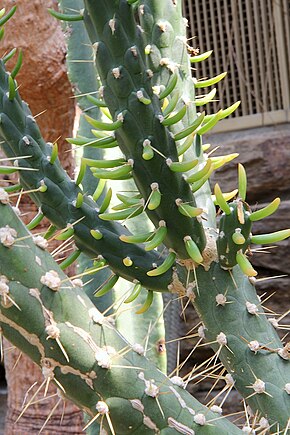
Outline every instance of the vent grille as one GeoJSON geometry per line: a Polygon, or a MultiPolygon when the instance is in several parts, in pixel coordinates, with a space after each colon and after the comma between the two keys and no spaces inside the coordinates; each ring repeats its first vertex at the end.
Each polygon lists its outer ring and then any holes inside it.
{"type": "Polygon", "coordinates": [[[193,64],[196,69],[195,74],[198,79],[214,76],[224,71],[228,72],[227,78],[217,85],[218,89],[217,97],[219,101],[212,103],[211,109],[212,113],[220,109],[229,106],[239,99],[242,103],[238,109],[231,118],[260,114],[256,119],[261,125],[261,116],[274,112],[284,112],[281,121],[285,118],[289,119],[290,95],[290,0],[184,0],[184,13],[189,21],[188,37],[192,38],[191,45],[195,48],[199,48],[200,53],[213,49],[213,54],[204,62],[193,64]]]}

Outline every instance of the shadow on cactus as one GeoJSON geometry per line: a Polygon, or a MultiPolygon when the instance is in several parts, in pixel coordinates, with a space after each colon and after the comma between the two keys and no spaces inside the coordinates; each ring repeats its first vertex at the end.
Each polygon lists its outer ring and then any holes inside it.
{"type": "MultiPolygon", "coordinates": [[[[91,298],[105,296],[122,278],[132,283],[131,293],[124,294],[125,302],[133,302],[147,289],[145,301],[138,311],[144,317],[153,301],[155,292],[168,292],[192,302],[202,322],[198,336],[208,341],[216,354],[211,359],[212,370],[216,370],[219,359],[229,373],[224,377],[230,389],[235,385],[253,411],[252,421],[248,418],[242,432],[274,433],[288,430],[290,410],[290,387],[289,346],[281,342],[273,326],[279,327],[279,323],[269,322],[255,290],[255,271],[249,261],[251,243],[264,244],[275,243],[290,236],[290,229],[257,236],[251,234],[252,223],[275,212],[281,201],[277,198],[263,209],[252,212],[246,201],[246,174],[243,165],[239,165],[237,190],[225,195],[217,184],[212,195],[208,181],[212,172],[238,156],[214,156],[202,142],[202,135],[235,110],[239,102],[214,114],[196,113],[196,108],[209,104],[215,98],[216,88],[205,94],[195,96],[195,90],[215,85],[226,73],[199,82],[191,77],[191,64],[206,59],[211,53],[190,57],[180,2],[148,0],[138,1],[68,1],[60,2],[61,12],[50,11],[57,18],[65,21],[69,35],[80,32],[90,38],[89,50],[90,62],[82,65],[83,71],[96,78],[95,89],[83,92],[87,76],[71,70],[71,78],[86,122],[86,136],[80,134],[68,142],[83,149],[79,173],[75,181],[70,179],[59,163],[57,145],[45,142],[27,105],[21,100],[15,78],[21,65],[21,53],[10,75],[5,69],[5,62],[14,55],[14,51],[2,58],[0,74],[0,126],[1,146],[15,167],[2,166],[0,171],[19,172],[19,185],[0,190],[1,210],[1,325],[6,336],[34,359],[67,396],[111,433],[135,433],[234,434],[242,431],[221,417],[221,400],[212,403],[212,410],[203,407],[182,390],[192,379],[172,378],[174,387],[145,357],[142,346],[128,344],[101,313],[95,311],[89,299],[71,284],[66,289],[62,284],[68,281],[45,252],[31,258],[20,258],[18,242],[27,237],[29,249],[34,252],[30,237],[8,206],[12,192],[24,189],[40,207],[40,211],[28,228],[33,230],[45,215],[53,225],[46,238],[55,237],[63,241],[73,239],[77,247],[61,265],[62,270],[73,263],[82,252],[94,261],[84,275],[108,269],[111,273],[91,298]],[[89,168],[97,183],[91,197],[84,181],[89,168]],[[145,215],[132,234],[128,228],[141,215],[145,215]],[[34,325],[30,325],[29,315],[38,312],[34,325]],[[47,348],[47,338],[56,340],[55,347],[47,348]],[[38,271],[31,277],[29,260],[38,271]],[[82,350],[76,351],[72,344],[75,339],[82,350]],[[222,211],[216,217],[216,204],[222,211]],[[73,390],[72,383],[80,387],[73,390]]],[[[70,63],[77,59],[83,48],[81,42],[75,40],[69,46],[70,63]]],[[[14,12],[14,8],[7,14],[2,10],[1,28],[14,12]]]]}

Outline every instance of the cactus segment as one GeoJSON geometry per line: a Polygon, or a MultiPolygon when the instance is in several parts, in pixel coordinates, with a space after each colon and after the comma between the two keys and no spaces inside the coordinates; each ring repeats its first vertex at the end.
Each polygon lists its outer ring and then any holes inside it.
{"type": "Polygon", "coordinates": [[[217,123],[220,119],[220,118],[222,111],[223,110],[220,110],[214,115],[213,116],[210,120],[205,123],[197,130],[197,134],[201,136],[211,130],[217,123]]]}
{"type": "MultiPolygon", "coordinates": [[[[226,202],[232,200],[238,193],[238,189],[234,189],[233,191],[229,192],[223,192],[222,195],[224,199],[226,202]]],[[[216,197],[216,195],[212,195],[212,199],[215,205],[218,206],[219,206],[218,201],[216,197]]]]}
{"type": "Polygon", "coordinates": [[[177,91],[172,94],[171,98],[165,108],[163,108],[162,113],[164,117],[166,117],[170,115],[175,108],[179,100],[180,94],[179,96],[179,91],[178,93],[177,91]]]}
{"type": "Polygon", "coordinates": [[[8,13],[0,18],[0,27],[1,27],[13,16],[16,11],[17,7],[15,6],[13,6],[8,13]]]}
{"type": "Polygon", "coordinates": [[[55,142],[52,147],[52,150],[50,158],[50,163],[53,164],[54,164],[58,156],[58,146],[57,142],[55,142]]]}
{"type": "MultiPolygon", "coordinates": [[[[112,148],[117,146],[117,143],[114,137],[115,136],[106,136],[100,138],[94,139],[82,137],[72,138],[68,138],[66,139],[69,143],[74,145],[87,147],[87,146],[91,147],[100,148],[112,148]]],[[[93,129],[92,132],[94,131],[93,129]]]]}
{"type": "MultiPolygon", "coordinates": [[[[18,238],[25,238],[26,252],[24,257],[22,246],[14,246],[8,250],[0,243],[0,274],[5,275],[9,281],[9,290],[11,297],[22,310],[18,311],[16,307],[2,307],[0,320],[3,333],[9,340],[32,358],[42,368],[47,368],[50,376],[56,380],[64,395],[88,413],[92,420],[97,414],[96,404],[103,398],[107,404],[113,428],[127,435],[132,432],[143,434],[152,431],[147,424],[149,418],[161,433],[170,430],[169,422],[176,421],[176,428],[185,427],[198,435],[205,432],[211,435],[237,435],[243,432],[224,418],[217,418],[217,414],[204,407],[182,388],[174,384],[140,353],[140,346],[131,347],[102,313],[96,309],[83,290],[77,287],[72,288],[72,284],[52,259],[50,255],[33,244],[28,232],[12,212],[11,207],[0,204],[0,217],[1,227],[8,222],[17,232],[18,238]],[[60,286],[58,291],[54,291],[39,282],[47,270],[54,271],[64,285],[60,286]],[[58,346],[52,345],[52,338],[48,339],[47,326],[51,325],[51,321],[55,322],[60,334],[60,341],[67,354],[69,362],[58,346]],[[210,423],[201,427],[195,423],[190,412],[183,412],[184,404],[196,414],[204,414],[210,423]],[[147,397],[145,380],[154,378],[154,385],[158,387],[158,398],[147,397]],[[128,367],[125,377],[120,375],[120,367],[128,367]],[[42,267],[34,263],[36,254],[41,260],[42,267]],[[109,347],[114,354],[108,354],[109,347]],[[128,350],[124,359],[124,349],[128,350]],[[127,418],[124,424],[124,412],[127,418]],[[34,269],[28,266],[34,264],[34,269]],[[47,316],[48,311],[52,317],[47,316]]],[[[287,414],[286,403],[282,400],[279,404],[281,411],[287,414]]],[[[110,429],[104,418],[102,427],[109,433],[110,429]]],[[[237,376],[243,376],[244,371],[237,371],[237,376]]],[[[212,311],[207,314],[212,322],[212,311]]],[[[258,316],[254,316],[255,323],[259,321],[258,316]]],[[[208,297],[208,291],[203,298],[208,297]]],[[[274,355],[270,355],[271,362],[274,355]]],[[[273,331],[270,335],[272,341],[273,331]]]]}
{"type": "Polygon", "coordinates": [[[94,193],[93,194],[93,199],[96,203],[102,194],[106,185],[106,180],[104,179],[100,179],[94,193]]]}
{"type": "Polygon", "coordinates": [[[117,275],[112,275],[101,287],[101,288],[96,290],[94,295],[95,297],[99,297],[103,296],[111,290],[117,282],[119,278],[119,276],[117,275]]]}
{"type": "Polygon", "coordinates": [[[60,268],[63,270],[64,270],[68,267],[72,265],[78,258],[80,256],[81,252],[80,250],[76,250],[71,254],[64,260],[59,264],[60,268]]]}
{"type": "Polygon", "coordinates": [[[188,254],[193,261],[198,264],[201,264],[203,260],[203,258],[197,246],[190,236],[186,236],[184,239],[185,246],[188,254]]]}
{"type": "Polygon", "coordinates": [[[208,159],[203,167],[203,168],[186,178],[186,181],[189,183],[193,183],[200,180],[201,179],[206,176],[209,171],[210,171],[212,166],[212,162],[211,159],[208,159]]]}
{"type": "Polygon", "coordinates": [[[196,97],[195,104],[198,108],[199,107],[203,105],[207,104],[213,100],[216,94],[217,89],[215,87],[214,89],[209,92],[209,93],[205,95],[200,97],[196,97]]]}
{"type": "Polygon", "coordinates": [[[236,257],[236,261],[239,266],[244,274],[249,277],[254,277],[257,275],[257,271],[255,271],[250,262],[247,258],[245,254],[241,250],[237,252],[236,257]]]}
{"type": "MultiPolygon", "coordinates": [[[[119,235],[128,233],[126,229],[117,223],[111,221],[116,218],[125,219],[142,213],[144,206],[134,207],[118,216],[103,213],[100,219],[95,202],[89,197],[82,194],[80,190],[72,180],[71,181],[56,158],[54,165],[50,164],[51,146],[44,141],[27,105],[22,102],[17,91],[14,100],[5,105],[6,97],[9,87],[9,76],[6,72],[1,61],[0,85],[2,91],[0,102],[1,119],[0,128],[0,139],[5,145],[5,149],[9,157],[24,156],[32,157],[19,159],[19,164],[30,169],[29,171],[21,171],[20,176],[22,185],[29,190],[33,199],[41,209],[43,214],[52,222],[51,232],[47,233],[45,237],[49,237],[55,232],[55,228],[67,228],[67,224],[73,224],[74,230],[74,239],[78,249],[95,259],[100,253],[104,256],[114,273],[132,281],[136,279],[150,290],[165,291],[172,280],[172,269],[160,277],[149,277],[146,272],[152,268],[152,263],[160,264],[164,259],[156,251],[146,252],[141,245],[129,245],[119,240],[119,235]],[[96,228],[105,236],[99,240],[94,239],[89,231],[96,228]],[[122,261],[127,257],[134,258],[134,268],[126,267],[122,261]]],[[[123,165],[126,167],[132,169],[131,165],[123,165]]]]}
{"type": "Polygon", "coordinates": [[[195,88],[202,88],[214,85],[215,84],[222,80],[227,74],[227,72],[224,72],[212,78],[204,80],[199,80],[195,82],[195,88]]]}
{"type": "Polygon", "coordinates": [[[153,302],[154,294],[154,292],[152,291],[148,291],[146,300],[145,301],[142,307],[137,311],[136,310],[136,314],[141,314],[145,313],[149,309],[153,302]]]}
{"type": "Polygon", "coordinates": [[[90,167],[97,168],[113,168],[122,166],[122,165],[127,162],[122,158],[113,160],[107,160],[103,159],[101,160],[85,158],[83,156],[82,160],[84,163],[90,167]]]}
{"type": "MultiPolygon", "coordinates": [[[[250,213],[246,205],[240,199],[229,204],[227,204],[217,186],[215,190],[217,201],[220,207],[225,209],[220,219],[219,226],[219,233],[217,241],[217,246],[220,264],[224,268],[229,269],[233,267],[237,264],[237,253],[240,252],[244,253],[247,249],[250,243],[250,237],[252,226],[250,218],[250,213]],[[240,243],[243,239],[245,243],[240,243]]],[[[243,259],[244,257],[238,256],[243,259]]]]}
{"type": "Polygon", "coordinates": [[[20,69],[21,69],[23,58],[23,53],[21,49],[20,48],[17,60],[15,65],[12,71],[11,72],[11,76],[14,80],[17,75],[20,69]]]}
{"type": "Polygon", "coordinates": [[[10,101],[13,101],[15,97],[16,93],[16,89],[14,80],[10,74],[8,81],[9,85],[9,92],[8,97],[10,101]]]}
{"type": "Polygon", "coordinates": [[[103,122],[99,120],[97,120],[87,115],[85,115],[85,118],[89,124],[90,124],[96,129],[107,131],[114,131],[121,127],[123,123],[124,119],[124,115],[125,114],[121,113],[117,116],[117,120],[113,122],[109,123],[103,122]]]}
{"type": "Polygon", "coordinates": [[[176,255],[174,252],[170,252],[169,254],[162,264],[156,268],[149,271],[147,273],[148,276],[156,276],[161,275],[169,270],[173,265],[175,263],[176,255]]]}
{"type": "Polygon", "coordinates": [[[216,203],[226,215],[230,215],[231,214],[231,210],[229,205],[228,205],[227,201],[224,196],[218,184],[216,184],[214,188],[214,192],[216,201],[216,203]]]}
{"type": "Polygon", "coordinates": [[[213,157],[211,155],[211,160],[213,164],[214,168],[214,170],[221,168],[221,167],[230,162],[234,159],[238,157],[240,155],[237,153],[228,154],[228,155],[213,157]]]}
{"type": "Polygon", "coordinates": [[[158,207],[159,207],[161,200],[161,194],[159,190],[159,186],[158,183],[152,183],[150,187],[151,187],[151,191],[152,190],[145,206],[146,209],[146,205],[149,210],[154,210],[158,207]]]}
{"type": "Polygon", "coordinates": [[[244,202],[246,198],[247,184],[247,178],[245,169],[242,164],[239,164],[238,167],[238,182],[239,196],[244,202]]]}
{"type": "Polygon", "coordinates": [[[137,216],[143,212],[143,206],[142,204],[138,206],[128,207],[128,208],[124,210],[111,213],[103,213],[99,215],[100,219],[107,221],[120,220],[124,220],[132,218],[136,216],[137,216]]]}
{"type": "Polygon", "coordinates": [[[178,207],[179,212],[185,216],[192,218],[199,216],[203,213],[203,209],[202,208],[194,207],[188,204],[184,203],[183,203],[181,199],[177,199],[176,202],[176,204],[178,207]]]}
{"type": "Polygon", "coordinates": [[[70,22],[77,21],[81,21],[84,19],[82,14],[67,14],[61,13],[52,9],[48,8],[48,12],[54,17],[59,20],[64,21],[70,22]]]}
{"type": "Polygon", "coordinates": [[[191,170],[199,163],[197,158],[191,161],[179,162],[172,162],[172,160],[171,159],[167,159],[166,162],[167,164],[173,172],[186,172],[191,170]]]}
{"type": "Polygon", "coordinates": [[[13,49],[4,56],[3,56],[2,60],[5,65],[13,56],[14,56],[17,51],[16,47],[15,49],[14,47],[13,49]]]}
{"type": "Polygon", "coordinates": [[[74,229],[75,228],[71,227],[67,229],[66,229],[56,236],[55,237],[56,240],[64,241],[70,238],[74,235],[74,229]]]}
{"type": "Polygon", "coordinates": [[[222,109],[222,111],[220,115],[220,119],[223,119],[229,116],[238,108],[241,103],[241,101],[237,101],[237,102],[233,104],[227,108],[226,109],[222,109]]]}
{"type": "Polygon", "coordinates": [[[139,295],[142,289],[142,285],[139,282],[135,283],[135,284],[131,293],[124,301],[125,304],[130,303],[134,301],[139,295]]]}
{"type": "Polygon", "coordinates": [[[177,123],[182,120],[183,117],[185,116],[187,109],[186,105],[183,105],[181,109],[173,115],[170,115],[162,120],[161,122],[163,126],[171,126],[177,123]]]}
{"type": "Polygon", "coordinates": [[[193,140],[195,133],[193,133],[187,137],[183,142],[182,144],[177,147],[177,149],[178,157],[179,157],[184,154],[191,148],[193,144],[193,140]]]}
{"type": "Polygon", "coordinates": [[[126,179],[131,178],[131,174],[132,168],[131,164],[127,163],[120,166],[116,169],[108,170],[104,169],[100,169],[93,167],[90,168],[93,174],[96,178],[109,180],[107,179],[113,180],[126,179]]]}
{"type": "Polygon", "coordinates": [[[84,198],[83,194],[80,192],[78,192],[75,203],[75,207],[77,208],[81,208],[83,204],[84,198]]]}
{"type": "Polygon", "coordinates": [[[167,234],[167,230],[166,225],[164,221],[160,221],[159,226],[159,228],[155,230],[155,232],[151,239],[145,244],[145,249],[146,251],[150,251],[156,248],[163,243],[164,240],[167,234]]]}
{"type": "Polygon", "coordinates": [[[92,95],[87,95],[86,97],[88,100],[90,102],[99,108],[103,107],[107,107],[105,102],[104,101],[104,100],[99,99],[95,97],[92,95]]]}
{"type": "Polygon", "coordinates": [[[42,213],[41,208],[36,215],[30,222],[30,223],[26,225],[27,229],[30,231],[38,226],[43,219],[44,218],[44,214],[42,213]]]}
{"type": "Polygon", "coordinates": [[[168,82],[168,84],[165,88],[159,95],[159,99],[161,100],[167,97],[173,91],[176,86],[178,79],[178,75],[175,71],[171,76],[168,82]]]}
{"type": "Polygon", "coordinates": [[[149,232],[147,233],[132,235],[121,235],[119,236],[120,240],[121,240],[126,243],[144,243],[148,241],[153,237],[154,233],[153,232],[149,232]]]}
{"type": "MultiPolygon", "coordinates": [[[[284,394],[284,385],[289,377],[290,369],[289,360],[285,361],[275,352],[263,350],[263,345],[272,349],[278,349],[282,346],[277,333],[268,320],[263,310],[261,301],[256,294],[252,280],[242,272],[239,266],[234,267],[231,272],[221,269],[217,263],[213,263],[209,272],[200,267],[196,269],[196,276],[199,292],[194,288],[195,296],[194,304],[197,311],[203,313],[204,334],[208,342],[215,341],[214,350],[231,375],[229,381],[242,393],[252,410],[260,410],[260,415],[268,419],[272,434],[286,426],[289,418],[290,398],[284,394]],[[256,391],[250,386],[254,384],[258,378],[265,383],[265,393],[251,394],[256,391]],[[221,293],[221,288],[226,291],[227,304],[217,305],[217,298],[221,293]],[[217,340],[221,331],[226,339],[227,347],[217,340]],[[254,342],[259,345],[258,349],[253,346],[254,342]]],[[[239,257],[244,262],[243,254],[239,253],[239,257]]],[[[249,266],[248,274],[253,268],[249,266]]]]}
{"type": "Polygon", "coordinates": [[[191,63],[195,63],[203,61],[210,57],[213,51],[214,50],[210,50],[203,53],[193,56],[190,57],[190,61],[191,63]]]}
{"type": "Polygon", "coordinates": [[[202,112],[195,120],[192,124],[181,131],[179,133],[175,134],[174,138],[177,142],[178,141],[190,135],[200,126],[204,119],[205,113],[206,112],[202,112]]]}
{"type": "Polygon", "coordinates": [[[145,160],[151,160],[154,156],[154,152],[151,146],[151,142],[147,139],[145,139],[143,143],[143,149],[142,158],[145,160]]]}
{"type": "Polygon", "coordinates": [[[290,229],[285,229],[287,230],[282,230],[275,232],[267,234],[260,235],[256,235],[251,237],[251,243],[258,244],[269,244],[278,242],[284,240],[289,237],[290,237],[290,229]]]}
{"type": "Polygon", "coordinates": [[[280,204],[280,198],[276,198],[268,205],[262,209],[256,211],[251,213],[250,218],[251,221],[254,222],[262,219],[271,215],[276,212],[280,204]]]}
{"type": "MultiPolygon", "coordinates": [[[[121,110],[126,111],[122,125],[115,132],[119,146],[126,158],[135,160],[132,175],[138,189],[146,202],[150,194],[149,187],[154,182],[158,183],[161,196],[160,205],[153,209],[146,206],[145,211],[156,228],[160,220],[166,220],[168,232],[164,242],[167,248],[172,249],[182,258],[188,258],[182,238],[189,233],[202,251],[205,246],[205,236],[202,223],[193,218],[189,223],[185,223],[186,217],[181,215],[173,206],[175,199],[179,197],[182,190],[182,200],[194,205],[195,200],[190,188],[186,183],[181,174],[172,172],[166,164],[166,159],[170,158],[173,162],[178,162],[176,143],[174,137],[177,122],[183,124],[182,130],[188,126],[184,118],[195,119],[194,113],[190,107],[189,113],[187,108],[192,105],[192,100],[185,97],[183,102],[177,103],[182,90],[181,81],[183,70],[176,61],[173,66],[166,57],[159,57],[159,47],[146,41],[151,32],[140,36],[140,29],[136,24],[133,11],[126,3],[111,3],[106,16],[101,17],[91,0],[85,2],[85,22],[94,48],[96,65],[103,87],[102,96],[114,119],[121,110]],[[177,74],[178,78],[176,85],[168,96],[168,105],[162,103],[152,88],[157,85],[163,91],[173,74],[177,74]],[[156,82],[154,74],[157,69],[164,71],[164,79],[160,85],[156,82]],[[140,89],[151,104],[141,104],[136,95],[140,89]],[[173,114],[171,106],[172,101],[175,107],[173,114]],[[145,143],[151,147],[144,150],[145,143]]],[[[181,40],[178,45],[183,49],[181,40]]],[[[174,86],[174,79],[169,83],[174,86]]],[[[106,5],[102,2],[99,6],[106,5]]]]}
{"type": "Polygon", "coordinates": [[[91,230],[90,233],[94,239],[99,240],[101,240],[103,238],[103,234],[98,230],[91,230]]]}
{"type": "Polygon", "coordinates": [[[84,177],[86,172],[87,166],[84,160],[82,158],[81,161],[80,166],[78,174],[76,181],[76,185],[79,186],[81,183],[84,177]]]}
{"type": "Polygon", "coordinates": [[[109,206],[112,196],[112,190],[110,187],[107,191],[102,203],[99,210],[99,213],[104,213],[107,209],[109,206]]]}

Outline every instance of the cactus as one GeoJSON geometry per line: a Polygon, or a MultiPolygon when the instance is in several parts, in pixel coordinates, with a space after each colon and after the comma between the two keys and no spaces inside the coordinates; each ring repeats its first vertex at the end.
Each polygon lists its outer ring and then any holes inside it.
{"type": "Polygon", "coordinates": [[[2,332],[9,340],[26,353],[41,367],[44,376],[43,389],[51,380],[58,386],[60,397],[70,398],[90,416],[93,421],[98,414],[101,425],[116,434],[142,433],[171,433],[168,428],[188,430],[180,433],[239,434],[240,430],[214,412],[209,410],[194,399],[182,388],[182,378],[169,380],[142,355],[144,351],[141,345],[132,346],[122,338],[109,319],[103,316],[77,284],[66,276],[43,247],[43,239],[35,238],[24,226],[8,204],[0,204],[1,241],[0,246],[1,263],[0,267],[1,309],[0,319],[2,332]],[[206,420],[201,427],[195,420],[197,416],[206,420]]]}
{"type": "MultiPolygon", "coordinates": [[[[109,266],[112,273],[96,296],[107,294],[121,276],[134,284],[131,299],[134,300],[142,286],[148,290],[141,312],[148,310],[155,292],[168,292],[189,298],[201,318],[200,337],[207,340],[228,371],[234,384],[260,418],[266,418],[271,431],[287,430],[290,414],[289,382],[290,382],[289,352],[287,343],[284,347],[262,308],[262,303],[255,292],[255,272],[248,259],[251,243],[272,243],[289,237],[290,229],[254,237],[251,233],[252,222],[274,213],[280,203],[278,198],[263,210],[252,212],[246,201],[246,175],[243,167],[239,166],[237,199],[227,198],[218,185],[214,189],[215,198],[213,200],[207,180],[213,171],[236,156],[207,156],[201,136],[238,106],[235,104],[215,115],[196,114],[196,108],[213,100],[215,91],[199,97],[194,94],[190,63],[202,59],[188,56],[180,1],[84,0],[84,9],[73,13],[68,0],[62,12],[52,12],[59,19],[84,22],[94,51],[95,66],[103,87],[97,96],[87,96],[93,106],[102,107],[112,120],[105,122],[92,112],[83,116],[92,127],[93,138],[78,137],[70,141],[78,145],[109,148],[119,146],[123,157],[101,160],[92,152],[91,157],[83,156],[76,183],[67,177],[57,158],[57,148],[44,142],[28,107],[19,97],[14,73],[9,76],[2,60],[0,70],[0,135],[3,148],[9,158],[16,158],[21,184],[41,208],[40,219],[45,214],[55,227],[61,229],[57,237],[63,240],[73,236],[78,249],[95,260],[96,271],[109,266]],[[100,181],[92,198],[80,186],[87,166],[98,180],[125,180],[133,178],[139,193],[118,195],[121,204],[108,212],[97,207],[95,201],[100,195],[102,182],[100,181]],[[132,234],[120,222],[138,216],[145,211],[156,228],[132,234]],[[216,218],[214,200],[223,212],[219,221],[216,218]]],[[[155,422],[152,432],[173,433],[238,433],[239,430],[199,408],[201,405],[185,405],[206,416],[206,420],[182,414],[182,421],[170,414],[170,398],[167,402],[166,395],[158,395],[162,412],[147,399],[144,410],[139,402],[144,393],[133,382],[129,390],[119,366],[119,382],[100,373],[97,381],[88,377],[96,363],[90,355],[92,348],[77,352],[72,349],[72,338],[77,330],[80,349],[88,337],[75,328],[74,334],[65,322],[87,330],[92,322],[88,313],[73,312],[68,290],[62,288],[53,295],[64,295],[59,303],[67,317],[52,300],[51,290],[45,288],[43,301],[36,298],[39,305],[48,304],[59,325],[58,346],[48,348],[45,339],[38,349],[46,349],[41,359],[32,342],[22,337],[31,333],[24,306],[34,309],[28,290],[21,293],[7,282],[18,280],[24,288],[38,287],[22,278],[24,267],[11,260],[8,268],[9,255],[18,247],[2,248],[3,306],[9,305],[9,326],[1,321],[4,332],[9,338],[14,334],[14,342],[40,364],[49,357],[65,370],[56,369],[57,379],[64,386],[65,393],[92,416],[101,416],[102,423],[117,433],[126,433],[128,425],[138,428],[147,415],[155,422]],[[71,377],[78,377],[78,398],[72,392],[71,384],[63,372],[67,369],[71,377]],[[142,410],[137,418],[130,406],[135,406],[142,410]],[[123,426],[122,416],[128,409],[128,419],[123,426]],[[9,331],[11,324],[21,334],[9,331]],[[80,360],[87,351],[87,362],[80,360]],[[134,404],[129,406],[127,399],[135,400],[134,404]],[[104,401],[96,407],[100,396],[104,401]]],[[[157,391],[156,384],[167,385],[165,378],[144,359],[129,361],[136,381],[138,375],[146,389],[157,391]],[[141,375],[135,365],[148,371],[141,375]]],[[[12,216],[9,206],[1,206],[2,243],[15,237],[14,230],[24,234],[12,216]]],[[[126,345],[107,321],[101,326],[107,342],[115,348],[119,359],[126,345]]],[[[197,89],[215,84],[225,74],[203,81],[194,82],[197,89]]],[[[43,318],[38,318],[32,334],[43,337],[43,318]]],[[[47,273],[57,267],[44,254],[47,273]]],[[[10,200],[2,190],[2,203],[10,200]]],[[[173,393],[181,406],[180,394],[173,393]]],[[[36,280],[36,270],[30,278],[36,280]]],[[[104,353],[99,341],[97,346],[104,353]]]]}

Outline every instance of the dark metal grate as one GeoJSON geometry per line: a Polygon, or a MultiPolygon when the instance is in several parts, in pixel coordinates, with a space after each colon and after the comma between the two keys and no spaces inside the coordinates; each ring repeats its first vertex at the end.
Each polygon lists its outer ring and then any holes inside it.
{"type": "MultiPolygon", "coordinates": [[[[219,101],[214,102],[211,107],[211,113],[228,106],[238,100],[242,101],[240,108],[231,116],[236,117],[289,109],[290,78],[290,0],[184,0],[184,13],[189,21],[188,37],[192,39],[190,43],[195,48],[199,48],[201,53],[213,49],[214,51],[210,58],[201,63],[193,64],[196,69],[195,76],[199,79],[216,75],[224,71],[228,72],[227,78],[217,85],[218,89],[217,97],[219,101]]],[[[205,89],[198,93],[205,92],[205,89]]]]}

